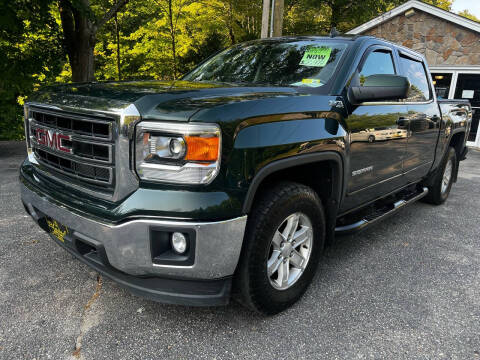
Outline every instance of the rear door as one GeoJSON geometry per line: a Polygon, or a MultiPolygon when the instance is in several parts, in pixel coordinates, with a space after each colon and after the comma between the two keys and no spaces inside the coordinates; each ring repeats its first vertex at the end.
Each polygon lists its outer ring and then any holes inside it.
{"type": "Polygon", "coordinates": [[[441,116],[438,105],[433,95],[433,91],[427,69],[421,58],[399,50],[399,58],[402,74],[408,78],[411,84],[408,95],[407,102],[408,115],[401,121],[408,125],[408,137],[407,148],[403,166],[406,179],[412,182],[419,180],[428,173],[434,161],[436,145],[438,139],[441,116]]]}
{"type": "MultiPolygon", "coordinates": [[[[343,209],[345,211],[381,196],[404,184],[402,166],[406,149],[407,137],[407,130],[399,120],[407,115],[407,107],[402,102],[389,100],[380,102],[365,102],[354,107],[352,112],[347,119],[347,123],[350,133],[350,177],[348,183],[347,194],[343,209]]],[[[367,49],[351,82],[361,86],[365,77],[376,74],[399,74],[398,65],[392,47],[375,45],[367,49]]]]}

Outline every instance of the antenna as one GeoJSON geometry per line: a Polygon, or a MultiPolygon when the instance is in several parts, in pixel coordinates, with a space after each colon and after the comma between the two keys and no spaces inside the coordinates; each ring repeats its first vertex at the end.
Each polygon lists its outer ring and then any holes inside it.
{"type": "Polygon", "coordinates": [[[336,29],[336,27],[332,27],[331,31],[330,32],[330,37],[332,37],[332,38],[340,35],[340,34],[336,29]]]}

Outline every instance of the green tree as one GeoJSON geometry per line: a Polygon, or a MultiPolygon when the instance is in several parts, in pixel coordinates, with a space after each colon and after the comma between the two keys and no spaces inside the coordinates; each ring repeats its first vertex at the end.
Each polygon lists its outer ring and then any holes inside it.
{"type": "Polygon", "coordinates": [[[458,12],[458,15],[462,16],[474,21],[479,22],[480,22],[480,19],[478,18],[467,10],[466,8],[465,10],[458,12]]]}
{"type": "Polygon", "coordinates": [[[43,85],[54,81],[61,70],[65,59],[62,48],[61,35],[56,9],[49,1],[37,0],[12,0],[0,2],[0,140],[11,139],[17,139],[23,137],[22,105],[25,97],[35,89],[43,85]]]}
{"type": "Polygon", "coordinates": [[[121,10],[129,0],[115,0],[114,4],[110,5],[108,0],[99,0],[95,3],[91,3],[90,0],[58,0],[58,5],[63,31],[64,43],[72,72],[72,78],[74,82],[90,81],[94,79],[94,50],[99,30],[121,10]]]}
{"type": "Polygon", "coordinates": [[[451,0],[423,0],[424,2],[435,6],[447,11],[451,11],[451,9],[453,1],[451,0]]]}
{"type": "Polygon", "coordinates": [[[354,27],[379,15],[404,2],[403,0],[365,0],[360,2],[356,0],[287,0],[286,5],[285,17],[286,19],[284,29],[286,34],[323,34],[327,33],[334,27],[341,32],[347,31],[354,27]]]}

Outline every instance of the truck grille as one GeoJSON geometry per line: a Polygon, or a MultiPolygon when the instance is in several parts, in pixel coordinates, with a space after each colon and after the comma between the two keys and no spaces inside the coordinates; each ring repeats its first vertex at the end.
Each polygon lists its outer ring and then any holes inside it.
{"type": "Polygon", "coordinates": [[[30,108],[28,114],[28,121],[31,147],[36,159],[40,165],[59,177],[70,179],[80,185],[89,187],[94,186],[113,191],[115,168],[113,132],[114,119],[112,119],[53,111],[35,108],[30,108]]]}
{"type": "Polygon", "coordinates": [[[83,117],[74,117],[67,115],[58,115],[50,113],[45,113],[37,111],[31,111],[31,118],[39,124],[58,129],[67,131],[76,134],[94,138],[111,140],[111,123],[92,119],[87,119],[83,117]]]}

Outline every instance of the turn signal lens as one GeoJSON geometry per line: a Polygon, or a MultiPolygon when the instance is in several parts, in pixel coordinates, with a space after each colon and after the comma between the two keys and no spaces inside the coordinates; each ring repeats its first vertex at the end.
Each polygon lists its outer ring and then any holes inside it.
{"type": "Polygon", "coordinates": [[[219,137],[209,137],[187,136],[185,140],[187,144],[187,153],[184,160],[191,161],[199,161],[212,162],[218,160],[219,150],[219,137]]]}

